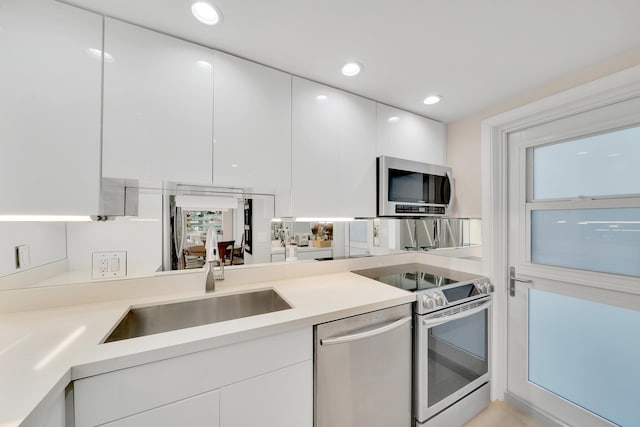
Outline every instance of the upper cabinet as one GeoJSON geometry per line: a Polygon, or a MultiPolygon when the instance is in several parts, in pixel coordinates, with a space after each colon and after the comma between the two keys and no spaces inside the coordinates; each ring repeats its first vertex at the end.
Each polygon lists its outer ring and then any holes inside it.
{"type": "Polygon", "coordinates": [[[441,165],[445,165],[446,139],[445,128],[444,124],[421,116],[381,104],[377,104],[377,132],[378,154],[428,163],[441,165]]]}
{"type": "Polygon", "coordinates": [[[376,217],[376,103],[367,99],[343,92],[340,101],[338,160],[339,170],[338,208],[338,217],[376,217]]]}
{"type": "Polygon", "coordinates": [[[259,191],[273,192],[288,191],[291,186],[291,75],[216,51],[214,66],[215,70],[214,77],[214,183],[218,185],[237,186],[259,191]]]}
{"type": "Polygon", "coordinates": [[[112,19],[105,18],[104,55],[103,171],[104,177],[130,178],[153,181],[169,181],[209,185],[212,181],[213,103],[213,51],[194,44],[112,19]]]}
{"type": "Polygon", "coordinates": [[[89,215],[98,213],[100,180],[101,59],[98,53],[102,50],[102,17],[58,2],[35,0],[3,0],[0,6],[0,51],[2,56],[0,70],[0,214],[28,214],[89,215]]]}
{"type": "Polygon", "coordinates": [[[291,201],[292,211],[289,216],[304,216],[327,217],[336,216],[338,209],[337,193],[338,189],[338,117],[339,111],[338,90],[306,80],[293,77],[292,140],[292,182],[291,201]]]}
{"type": "Polygon", "coordinates": [[[375,132],[375,103],[360,97],[310,81],[294,77],[293,82],[292,153],[292,168],[291,217],[375,217],[375,159],[376,155],[375,132]]]}

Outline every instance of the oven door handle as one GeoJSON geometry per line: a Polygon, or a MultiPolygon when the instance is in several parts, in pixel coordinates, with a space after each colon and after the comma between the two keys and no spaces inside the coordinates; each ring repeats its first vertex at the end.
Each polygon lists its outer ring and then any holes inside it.
{"type": "Polygon", "coordinates": [[[491,304],[491,299],[481,305],[463,312],[452,315],[433,318],[423,320],[422,323],[424,326],[431,327],[437,326],[444,323],[465,318],[471,316],[488,308],[491,304]]]}
{"type": "Polygon", "coordinates": [[[399,327],[409,322],[412,318],[411,316],[407,316],[391,323],[385,325],[381,327],[370,330],[364,332],[347,335],[331,338],[324,339],[320,340],[320,345],[328,345],[341,344],[350,342],[375,336],[390,331],[399,327]]]}

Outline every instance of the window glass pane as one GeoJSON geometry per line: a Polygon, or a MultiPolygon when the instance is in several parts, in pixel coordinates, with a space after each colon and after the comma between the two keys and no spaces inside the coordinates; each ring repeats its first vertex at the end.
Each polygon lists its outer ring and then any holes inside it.
{"type": "Polygon", "coordinates": [[[640,379],[638,364],[640,357],[640,312],[530,289],[529,295],[529,381],[534,383],[602,417],[622,426],[638,425],[638,399],[640,379]]]}
{"type": "Polygon", "coordinates": [[[640,208],[620,208],[612,209],[551,210],[531,211],[531,262],[535,263],[625,275],[640,276],[640,208]]]}
{"type": "Polygon", "coordinates": [[[594,196],[640,194],[640,128],[636,127],[566,142],[535,148],[533,158],[533,185],[534,199],[574,198],[580,196],[594,196]]]}

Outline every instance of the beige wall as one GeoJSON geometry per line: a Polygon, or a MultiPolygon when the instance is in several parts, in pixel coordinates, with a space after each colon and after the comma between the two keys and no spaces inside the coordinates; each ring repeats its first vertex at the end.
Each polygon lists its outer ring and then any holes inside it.
{"type": "Polygon", "coordinates": [[[580,85],[614,73],[640,64],[640,49],[635,49],[596,64],[576,73],[571,74],[563,78],[522,94],[471,116],[447,124],[447,158],[448,166],[452,167],[454,176],[456,197],[454,203],[453,217],[481,217],[481,122],[485,119],[580,85]]]}

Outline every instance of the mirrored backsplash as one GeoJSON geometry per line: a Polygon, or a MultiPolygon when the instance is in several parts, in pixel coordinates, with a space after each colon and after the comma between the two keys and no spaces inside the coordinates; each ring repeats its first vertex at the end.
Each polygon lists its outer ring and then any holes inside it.
{"type": "Polygon", "coordinates": [[[39,286],[47,286],[122,278],[145,277],[169,270],[199,268],[204,264],[207,229],[212,226],[216,233],[217,241],[225,244],[224,263],[230,268],[284,261],[287,257],[286,246],[294,242],[296,260],[327,260],[354,257],[386,255],[406,251],[424,251],[442,248],[480,246],[481,219],[439,218],[409,219],[378,218],[338,222],[298,222],[291,220],[274,220],[274,196],[236,192],[206,194],[199,198],[177,199],[175,192],[150,189],[140,189],[138,217],[118,217],[109,221],[66,223],[0,223],[0,290],[39,286]],[[52,265],[56,267],[49,276],[20,274],[52,265]],[[24,280],[8,280],[23,276],[24,280]]]}

